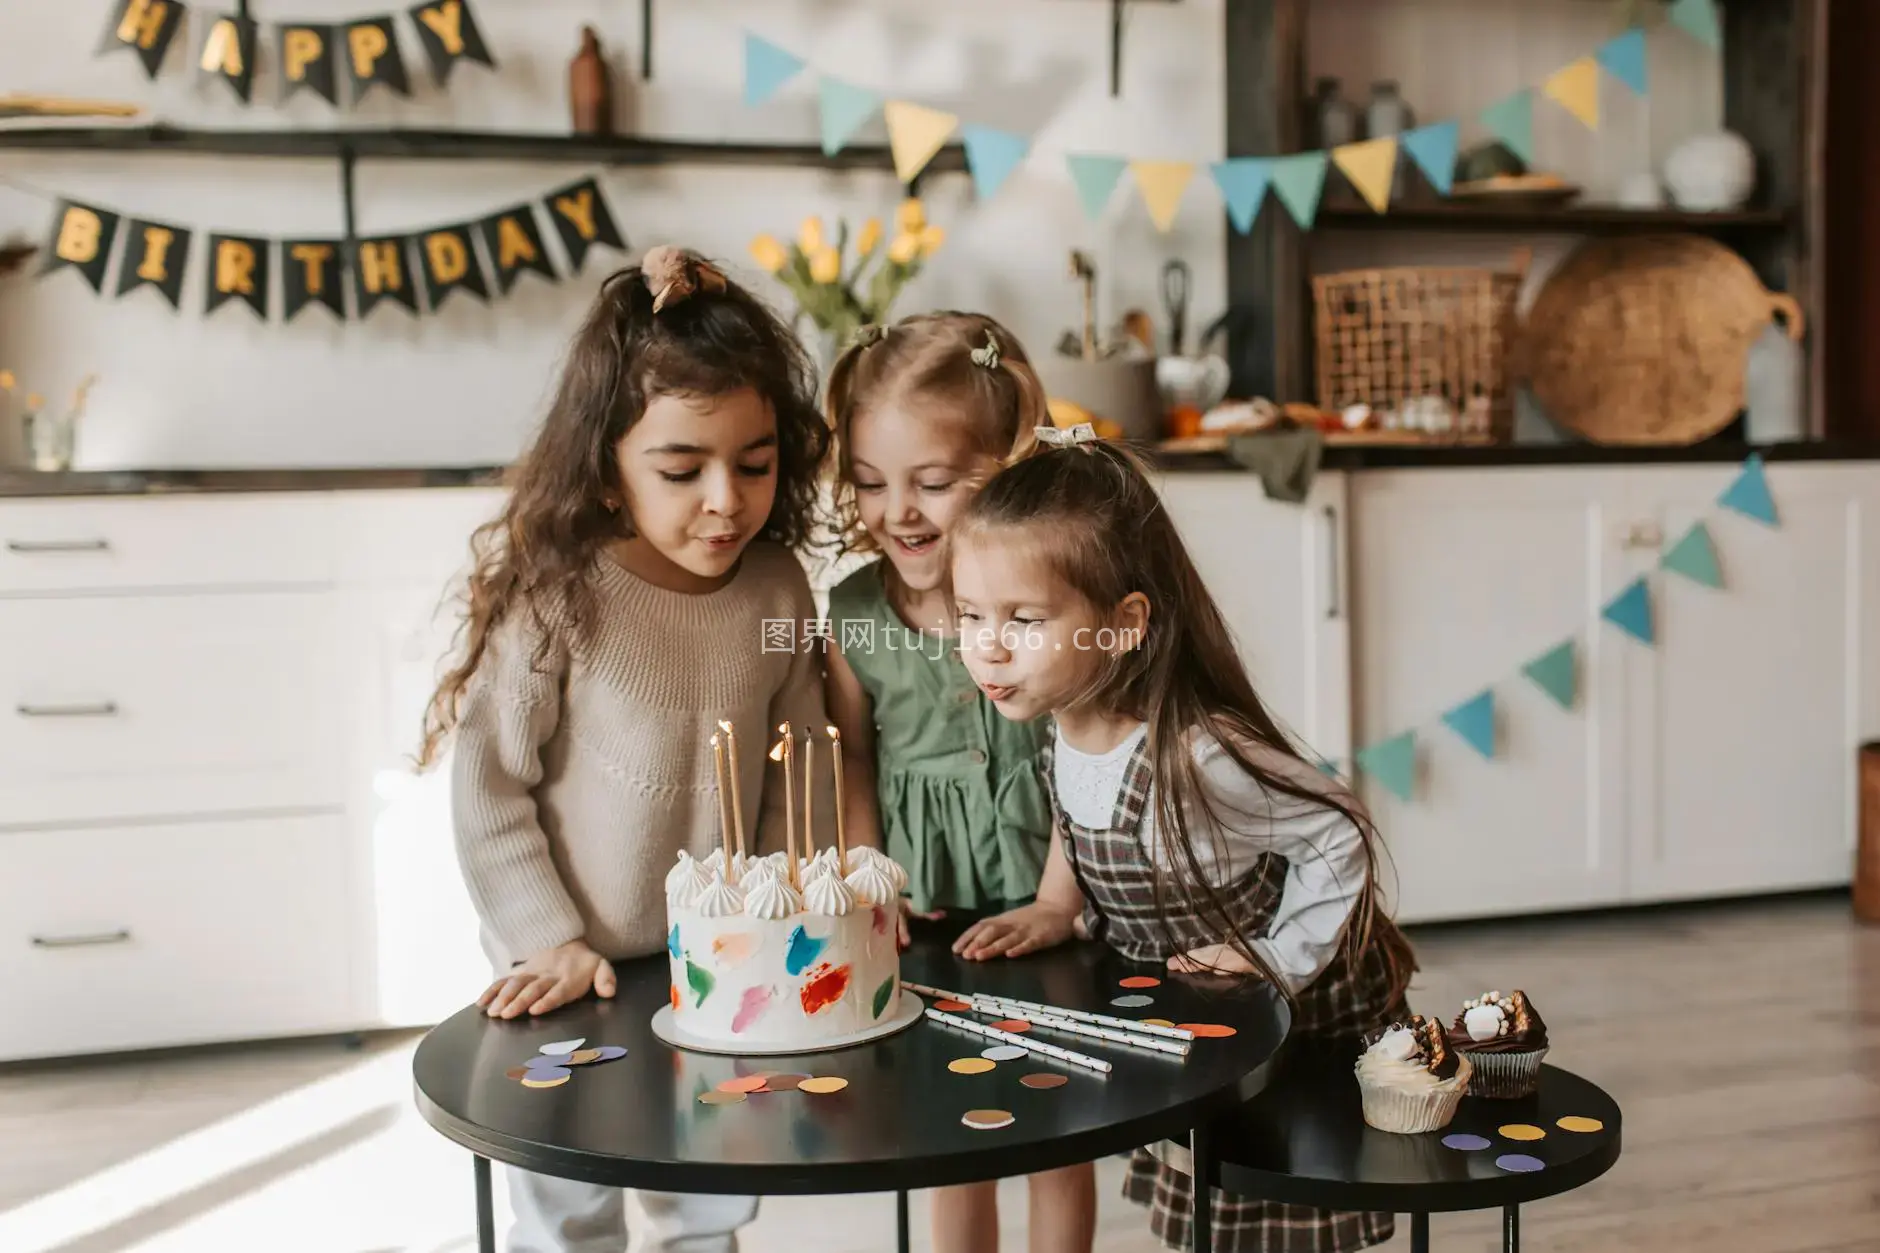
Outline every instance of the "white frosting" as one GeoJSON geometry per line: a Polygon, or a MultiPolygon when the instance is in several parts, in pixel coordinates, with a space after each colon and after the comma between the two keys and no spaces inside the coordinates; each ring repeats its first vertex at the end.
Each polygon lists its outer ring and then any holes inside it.
{"type": "Polygon", "coordinates": [[[1499,1007],[1491,1004],[1478,1006],[1466,1010],[1463,1016],[1465,1029],[1473,1042],[1484,1042],[1498,1038],[1505,1031],[1505,1018],[1499,1007]]]}
{"type": "Polygon", "coordinates": [[[787,918],[803,909],[799,894],[779,877],[773,875],[761,879],[755,887],[750,889],[745,900],[745,912],[751,916],[775,921],[787,918]]]}
{"type": "Polygon", "coordinates": [[[877,851],[876,856],[877,863],[892,882],[894,895],[898,896],[908,886],[909,877],[904,868],[891,858],[877,851]]]}
{"type": "Polygon", "coordinates": [[[832,868],[825,866],[822,871],[807,883],[803,896],[805,906],[809,912],[827,916],[838,917],[847,915],[853,911],[856,905],[855,896],[844,882],[835,875],[832,868]]]}
{"type": "Polygon", "coordinates": [[[1389,1061],[1409,1061],[1417,1055],[1418,1047],[1414,1032],[1402,1026],[1392,1026],[1371,1047],[1370,1051],[1389,1061]]]}
{"type": "Polygon", "coordinates": [[[725,854],[722,845],[714,848],[710,854],[704,859],[702,864],[709,871],[715,872],[721,875],[725,873],[725,854]]]}
{"type": "Polygon", "coordinates": [[[892,879],[878,863],[871,860],[848,876],[845,882],[856,903],[867,906],[878,906],[892,904],[898,896],[898,891],[892,879]]]}
{"type": "Polygon", "coordinates": [[[827,857],[820,853],[799,863],[801,880],[806,886],[814,879],[834,874],[833,856],[827,857]]]}
{"type": "Polygon", "coordinates": [[[1358,1058],[1357,1072],[1361,1081],[1375,1087],[1383,1087],[1412,1092],[1426,1092],[1436,1087],[1440,1082],[1430,1070],[1418,1061],[1408,1058],[1397,1058],[1379,1053],[1375,1045],[1358,1058]]]}
{"type": "Polygon", "coordinates": [[[728,883],[721,877],[714,874],[710,883],[698,896],[692,907],[701,915],[708,918],[725,918],[743,913],[745,908],[745,895],[739,888],[728,883]]]}
{"type": "Polygon", "coordinates": [[[747,893],[756,888],[760,883],[779,878],[779,872],[769,860],[762,858],[755,858],[748,861],[744,866],[740,880],[740,884],[747,893]]]}
{"type": "Polygon", "coordinates": [[[674,905],[689,885],[690,893],[683,903],[687,904],[696,899],[696,894],[710,883],[710,872],[687,852],[682,849],[677,855],[675,864],[666,877],[665,885],[669,906],[674,905]]]}

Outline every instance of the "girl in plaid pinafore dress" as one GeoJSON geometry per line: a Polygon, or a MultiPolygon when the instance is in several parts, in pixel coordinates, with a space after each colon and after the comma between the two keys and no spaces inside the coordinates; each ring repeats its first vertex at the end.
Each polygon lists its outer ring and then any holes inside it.
{"type": "MultiPolygon", "coordinates": [[[[1357,1047],[1356,1037],[1407,1015],[1403,993],[1415,964],[1407,943],[1383,910],[1375,881],[1376,835],[1351,796],[1302,757],[1258,701],[1219,613],[1139,462],[1122,447],[1067,436],[1009,467],[986,486],[954,533],[953,576],[967,667],[1010,718],[1053,714],[1058,728],[1041,761],[1056,827],[1037,903],[978,924],[955,947],[969,960],[1030,952],[1082,932],[1137,962],[1165,962],[1173,971],[1220,970],[1272,980],[1294,1006],[1293,1047],[1357,1047]]],[[[1393,1217],[1281,1204],[1215,1192],[1212,1198],[1213,1247],[1223,1253],[1343,1253],[1390,1239],[1393,1217]]],[[[1151,1208],[1151,1227],[1170,1249],[1190,1246],[1194,1197],[1191,1179],[1139,1149],[1132,1158],[1124,1195],[1151,1208]]]]}

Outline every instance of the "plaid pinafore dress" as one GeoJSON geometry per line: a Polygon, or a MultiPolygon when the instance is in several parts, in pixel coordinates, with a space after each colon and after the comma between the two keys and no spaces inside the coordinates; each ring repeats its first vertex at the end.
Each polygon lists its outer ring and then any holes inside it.
{"type": "MultiPolygon", "coordinates": [[[[1106,942],[1129,960],[1161,963],[1174,954],[1220,942],[1203,921],[1178,902],[1168,901],[1166,918],[1158,915],[1151,864],[1140,833],[1152,803],[1153,768],[1145,735],[1127,765],[1108,830],[1094,830],[1072,822],[1059,799],[1054,772],[1054,745],[1046,741],[1040,763],[1067,857],[1088,905],[1083,919],[1093,938],[1106,942]]],[[[1213,1195],[1212,1244],[1217,1253],[1343,1253],[1387,1241],[1394,1234],[1394,1218],[1388,1213],[1344,1212],[1246,1198],[1216,1190],[1213,1195]]],[[[1354,965],[1343,952],[1297,999],[1293,1035],[1355,1037],[1408,1015],[1401,988],[1395,988],[1375,945],[1354,965]]],[[[1172,1250],[1191,1247],[1193,1192],[1191,1177],[1157,1162],[1145,1149],[1133,1153],[1123,1195],[1151,1209],[1151,1228],[1172,1250]]],[[[1270,852],[1218,895],[1248,936],[1264,935],[1282,896],[1287,860],[1270,852]]],[[[1401,942],[1389,921],[1379,919],[1376,941],[1401,942]]]]}

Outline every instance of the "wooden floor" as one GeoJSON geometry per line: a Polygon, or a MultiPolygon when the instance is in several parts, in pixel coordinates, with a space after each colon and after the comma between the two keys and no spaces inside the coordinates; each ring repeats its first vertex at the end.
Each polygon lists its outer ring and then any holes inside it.
{"type": "MultiPolygon", "coordinates": [[[[1851,923],[1844,900],[1815,899],[1439,930],[1416,936],[1424,969],[1412,1004],[1447,1013],[1467,993],[1522,985],[1550,1022],[1556,1062],[1601,1081],[1626,1109],[1625,1156],[1595,1185],[1525,1211],[1524,1247],[1548,1253],[1786,1253],[1880,1250],[1880,930],[1851,923]]],[[[409,1100],[410,1037],[385,1037],[352,1052],[328,1041],[68,1064],[0,1068],[0,1249],[8,1253],[295,1253],[455,1253],[472,1248],[468,1160],[418,1122],[409,1100]]],[[[769,1200],[743,1242],[744,1253],[799,1253],[810,1236],[818,1253],[877,1253],[891,1242],[891,1199],[868,1196],[769,1200]]],[[[1104,1163],[1101,1251],[1153,1250],[1140,1213],[1115,1196],[1120,1163],[1104,1163]]],[[[1494,1215],[1438,1218],[1432,1226],[1438,1253],[1469,1253],[1497,1248],[1494,1215]]],[[[1022,1184],[1006,1183],[1007,1249],[1022,1249],[1022,1184]]],[[[1407,1249],[1407,1233],[1385,1248],[1407,1249]]]]}

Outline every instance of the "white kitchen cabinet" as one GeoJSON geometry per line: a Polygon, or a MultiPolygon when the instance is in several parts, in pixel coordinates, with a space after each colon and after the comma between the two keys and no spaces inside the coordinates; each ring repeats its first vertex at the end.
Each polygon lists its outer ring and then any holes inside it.
{"type": "Polygon", "coordinates": [[[1255,687],[1271,712],[1313,752],[1335,761],[1350,751],[1350,602],[1346,578],[1347,475],[1319,474],[1306,501],[1295,504],[1267,500],[1256,475],[1238,472],[1166,474],[1160,486],[1165,507],[1178,528],[1198,570],[1232,630],[1255,687]]]}

